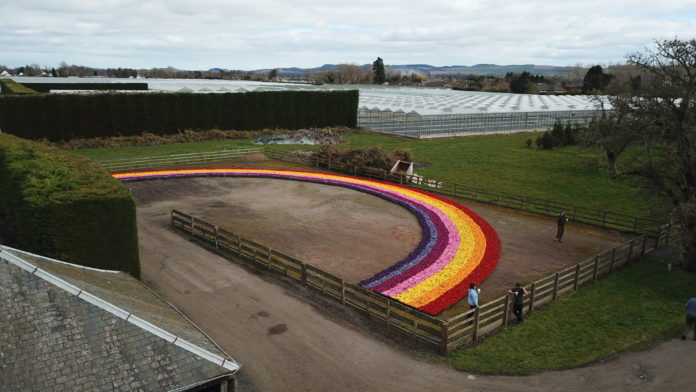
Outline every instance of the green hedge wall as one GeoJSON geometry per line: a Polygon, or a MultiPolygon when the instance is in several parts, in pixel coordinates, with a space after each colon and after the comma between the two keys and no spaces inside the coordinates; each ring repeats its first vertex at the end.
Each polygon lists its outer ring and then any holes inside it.
{"type": "Polygon", "coordinates": [[[64,151],[2,133],[0,137],[0,207],[1,221],[10,226],[18,245],[28,251],[91,267],[124,271],[138,278],[140,273],[138,252],[135,204],[129,191],[96,162],[64,151]]]}
{"type": "Polygon", "coordinates": [[[6,79],[2,78],[0,81],[0,94],[37,94],[38,92],[21,84],[15,82],[11,79],[6,79]]]}
{"type": "Polygon", "coordinates": [[[93,90],[106,91],[129,90],[148,90],[148,83],[142,82],[96,83],[75,83],[71,82],[67,83],[50,83],[30,82],[28,83],[21,83],[26,87],[41,93],[47,93],[53,90],[93,90]]]}
{"type": "Polygon", "coordinates": [[[104,137],[123,135],[137,135],[145,131],[157,134],[169,134],[188,129],[196,130],[219,129],[254,130],[269,128],[280,128],[295,129],[312,127],[339,126],[355,127],[357,123],[358,90],[343,91],[287,91],[210,94],[182,93],[142,93],[72,94],[0,95],[0,130],[23,138],[35,140],[44,138],[51,141],[68,140],[75,138],[104,137]]]}

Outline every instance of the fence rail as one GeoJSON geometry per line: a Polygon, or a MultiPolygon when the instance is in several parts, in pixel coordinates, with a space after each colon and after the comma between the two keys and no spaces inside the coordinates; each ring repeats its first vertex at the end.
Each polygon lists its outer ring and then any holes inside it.
{"type": "MultiPolygon", "coordinates": [[[[311,265],[234,233],[179,211],[171,210],[171,225],[201,241],[224,256],[235,255],[268,270],[297,281],[333,299],[358,310],[388,327],[397,329],[437,349],[440,353],[445,354],[509,324],[511,319],[512,302],[510,296],[506,295],[483,304],[478,308],[444,319],[434,317],[392,299],[370,291],[311,265]]],[[[526,296],[524,305],[526,312],[530,312],[605,276],[635,259],[658,247],[668,244],[675,232],[670,225],[660,227],[658,237],[642,235],[572,266],[567,267],[531,283],[530,294],[526,296]]]]}
{"type": "MultiPolygon", "coordinates": [[[[382,169],[368,168],[361,168],[356,166],[342,165],[327,159],[312,157],[309,163],[311,166],[368,178],[397,183],[419,189],[454,197],[458,197],[549,216],[556,216],[562,211],[566,211],[569,219],[580,222],[608,228],[656,236],[659,223],[654,220],[603,210],[579,206],[571,206],[545,199],[529,196],[499,191],[494,191],[472,186],[418,176],[393,173],[382,169]]],[[[265,147],[265,155],[275,159],[284,159],[284,152],[270,147],[265,147]]]]}
{"type": "MultiPolygon", "coordinates": [[[[485,189],[468,185],[416,176],[391,173],[385,170],[342,165],[326,160],[312,158],[309,164],[317,168],[322,168],[368,178],[392,182],[449,196],[464,198],[495,205],[512,208],[549,216],[556,216],[562,211],[566,211],[570,219],[580,222],[610,228],[657,236],[658,221],[593,208],[566,205],[553,201],[535,197],[485,189]]],[[[274,159],[284,160],[286,152],[272,147],[259,147],[208,152],[170,155],[157,157],[135,158],[102,161],[98,162],[110,171],[130,170],[177,164],[186,164],[231,159],[254,153],[262,153],[274,159]]]]}
{"type": "Polygon", "coordinates": [[[371,318],[382,321],[386,326],[398,329],[421,341],[436,347],[440,347],[442,326],[443,321],[420,311],[351,283],[320,269],[227,230],[216,226],[176,210],[171,211],[171,225],[206,243],[212,248],[225,251],[258,265],[262,268],[301,282],[306,286],[310,287],[344,304],[352,307],[366,314],[371,318]]]}
{"type": "Polygon", "coordinates": [[[100,161],[98,162],[108,170],[113,171],[129,170],[145,168],[150,168],[164,165],[196,163],[213,161],[217,161],[235,158],[254,153],[263,153],[264,149],[260,146],[255,148],[250,148],[193,153],[168,155],[156,157],[130,158],[100,161]]]}

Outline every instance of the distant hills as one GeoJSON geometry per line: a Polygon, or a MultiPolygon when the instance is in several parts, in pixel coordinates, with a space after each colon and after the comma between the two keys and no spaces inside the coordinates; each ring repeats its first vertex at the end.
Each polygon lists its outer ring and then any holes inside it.
{"type": "MultiPolygon", "coordinates": [[[[471,66],[465,66],[459,65],[438,67],[426,64],[407,64],[405,65],[386,65],[388,72],[395,72],[399,71],[403,74],[417,73],[432,76],[455,75],[459,74],[463,75],[467,75],[471,74],[485,76],[505,76],[507,72],[520,73],[526,71],[534,75],[540,75],[549,76],[564,73],[569,71],[572,67],[566,67],[530,64],[516,65],[479,64],[471,66]]],[[[300,68],[296,67],[286,68],[277,68],[279,75],[297,76],[331,70],[337,70],[340,65],[334,64],[326,64],[319,67],[309,68],[300,68]]],[[[271,69],[258,69],[250,72],[262,73],[271,71],[271,69]]],[[[358,67],[365,69],[371,69],[372,64],[366,64],[358,67]]],[[[214,68],[208,71],[215,72],[227,71],[219,68],[214,68]]]]}

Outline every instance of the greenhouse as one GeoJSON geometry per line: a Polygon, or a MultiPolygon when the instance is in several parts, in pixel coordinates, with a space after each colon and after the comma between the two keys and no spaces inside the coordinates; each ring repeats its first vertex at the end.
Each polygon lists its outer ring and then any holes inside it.
{"type": "MultiPolygon", "coordinates": [[[[491,133],[542,130],[550,128],[556,120],[586,124],[597,114],[596,103],[586,96],[572,95],[541,95],[460,91],[442,88],[365,85],[320,85],[242,81],[195,79],[141,79],[137,81],[148,83],[149,91],[207,93],[231,93],[253,91],[314,90],[358,89],[360,93],[358,115],[358,127],[409,137],[424,138],[491,133]]],[[[51,78],[51,82],[108,82],[117,83],[130,80],[98,78],[51,78]]],[[[18,82],[29,82],[37,78],[13,78],[18,82]]]]}

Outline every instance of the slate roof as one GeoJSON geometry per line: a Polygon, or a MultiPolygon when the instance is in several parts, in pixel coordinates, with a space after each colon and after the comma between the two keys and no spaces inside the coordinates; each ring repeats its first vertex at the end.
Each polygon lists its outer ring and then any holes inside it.
{"type": "Polygon", "coordinates": [[[0,250],[0,376],[0,392],[26,390],[128,391],[132,390],[159,391],[182,389],[209,380],[233,375],[239,368],[238,364],[183,316],[144,285],[125,273],[92,269],[60,262],[2,246],[0,250]]]}

